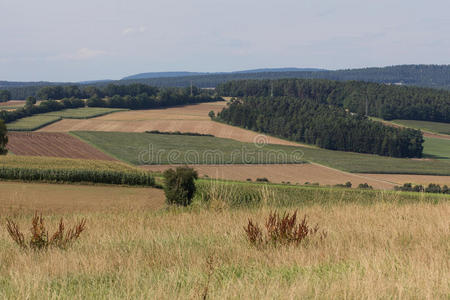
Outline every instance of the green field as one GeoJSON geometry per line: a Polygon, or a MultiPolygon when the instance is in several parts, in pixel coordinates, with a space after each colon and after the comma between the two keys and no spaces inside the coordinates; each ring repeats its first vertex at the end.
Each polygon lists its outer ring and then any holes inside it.
{"type": "Polygon", "coordinates": [[[260,163],[305,163],[301,158],[302,154],[297,147],[276,145],[270,145],[260,148],[251,143],[244,143],[228,139],[204,136],[171,135],[142,133],[96,132],[73,132],[74,135],[91,144],[105,152],[121,160],[135,165],[154,164],[181,164],[185,163],[194,164],[239,164],[246,163],[251,164],[260,163]]]}
{"type": "Polygon", "coordinates": [[[450,161],[450,140],[446,139],[434,138],[425,137],[424,148],[424,157],[427,157],[437,159],[450,161]]]}
{"type": "Polygon", "coordinates": [[[108,108],[94,107],[82,107],[84,108],[64,109],[66,110],[57,111],[41,114],[43,116],[57,116],[62,118],[77,119],[86,119],[100,116],[116,112],[128,110],[126,109],[108,108]]]}
{"type": "Polygon", "coordinates": [[[271,157],[267,158],[267,153],[285,153],[284,157],[290,162],[291,154],[298,154],[295,156],[302,156],[302,160],[314,162],[334,168],[355,173],[389,173],[433,175],[450,175],[450,161],[436,160],[421,160],[385,157],[376,155],[308,148],[276,145],[267,145],[262,148],[258,148],[252,144],[237,142],[233,140],[199,136],[180,136],[156,134],[138,133],[92,132],[73,132],[74,135],[115,157],[126,162],[139,165],[146,164],[166,164],[170,163],[177,164],[187,163],[192,164],[211,164],[240,163],[244,162],[241,149],[254,158],[247,163],[280,163],[281,161],[271,157]],[[219,158],[207,156],[212,153],[220,154],[219,158]],[[242,155],[232,158],[234,151],[242,155]],[[260,152],[261,158],[254,154],[260,152]]]}
{"type": "Polygon", "coordinates": [[[31,131],[39,129],[45,126],[58,121],[62,119],[60,118],[62,117],[54,116],[34,115],[34,116],[22,118],[13,122],[7,124],[7,129],[11,131],[31,131]]]}
{"type": "Polygon", "coordinates": [[[446,134],[450,135],[450,123],[446,123],[432,122],[427,121],[407,120],[394,120],[391,122],[397,124],[402,125],[408,127],[436,133],[446,134]]]}

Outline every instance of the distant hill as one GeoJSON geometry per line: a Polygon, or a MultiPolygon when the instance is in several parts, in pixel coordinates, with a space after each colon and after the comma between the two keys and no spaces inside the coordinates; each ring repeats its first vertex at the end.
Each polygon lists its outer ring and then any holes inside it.
{"type": "Polygon", "coordinates": [[[195,72],[188,72],[182,71],[180,72],[155,72],[141,73],[133,75],[128,76],[121,79],[122,80],[146,79],[155,78],[162,78],[181,77],[190,76],[201,75],[205,75],[209,73],[195,72]]]}
{"type": "Polygon", "coordinates": [[[304,71],[325,71],[324,69],[310,68],[261,68],[263,69],[244,70],[240,71],[228,72],[211,72],[213,73],[205,72],[189,72],[185,71],[171,72],[155,72],[141,73],[133,75],[128,76],[121,79],[122,80],[149,79],[156,78],[165,78],[184,77],[189,76],[212,75],[228,74],[241,73],[251,73],[274,72],[281,72],[304,71]]]}

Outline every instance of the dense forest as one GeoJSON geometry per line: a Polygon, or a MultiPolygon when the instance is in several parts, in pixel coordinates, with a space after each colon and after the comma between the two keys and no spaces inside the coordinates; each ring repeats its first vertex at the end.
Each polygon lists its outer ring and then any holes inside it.
{"type": "MultiPolygon", "coordinates": [[[[314,70],[307,71],[261,70],[256,70],[249,72],[213,73],[209,74],[169,77],[147,78],[113,81],[112,83],[124,85],[139,83],[160,87],[188,87],[192,84],[201,88],[213,88],[220,84],[233,80],[262,79],[279,79],[288,78],[311,79],[325,79],[341,81],[363,81],[387,84],[398,84],[412,86],[416,86],[450,90],[450,65],[401,65],[378,68],[370,68],[339,70],[334,71],[324,70],[320,71],[314,70]]],[[[29,96],[37,96],[37,91],[43,86],[66,85],[75,85],[71,83],[33,82],[10,82],[0,81],[0,89],[5,89],[10,91],[12,95],[12,99],[24,99],[29,96]]],[[[110,83],[110,81],[100,81],[98,82],[84,82],[74,84],[80,87],[89,85],[97,87],[103,87],[110,83]]]]}
{"type": "Polygon", "coordinates": [[[317,103],[335,105],[356,113],[364,115],[367,111],[368,115],[388,120],[395,119],[404,119],[443,122],[450,123],[450,91],[437,90],[426,88],[410,87],[351,81],[344,82],[315,79],[283,79],[279,80],[252,80],[232,81],[219,85],[216,90],[219,95],[226,96],[256,96],[260,97],[271,96],[286,96],[312,100],[317,103]]]}
{"type": "Polygon", "coordinates": [[[287,97],[247,97],[240,100],[234,100],[218,114],[217,119],[235,126],[240,126],[252,130],[277,136],[295,141],[313,144],[326,149],[376,154],[395,157],[421,157],[423,149],[423,137],[421,132],[413,129],[402,129],[385,126],[378,122],[372,121],[361,115],[351,113],[340,107],[321,103],[311,99],[287,97]]]}

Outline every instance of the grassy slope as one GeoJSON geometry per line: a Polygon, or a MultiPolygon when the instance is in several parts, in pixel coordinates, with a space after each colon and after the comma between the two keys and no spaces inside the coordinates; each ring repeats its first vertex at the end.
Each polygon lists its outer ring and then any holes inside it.
{"type": "Polygon", "coordinates": [[[61,118],[57,116],[52,116],[34,115],[34,116],[22,118],[13,122],[6,124],[7,125],[7,129],[11,131],[31,131],[39,129],[45,126],[58,121],[62,119],[61,118]]]}
{"type": "Polygon", "coordinates": [[[445,160],[450,161],[450,140],[445,139],[433,138],[426,137],[425,139],[424,148],[424,157],[428,157],[436,159],[445,160]]]}
{"type": "Polygon", "coordinates": [[[126,162],[138,165],[147,164],[162,164],[205,163],[214,164],[218,163],[222,164],[227,163],[290,163],[294,162],[301,163],[304,161],[296,159],[297,147],[276,145],[267,145],[263,148],[259,148],[253,144],[234,141],[234,140],[202,136],[171,135],[140,133],[98,132],[72,132],[72,134],[93,145],[107,153],[126,162]],[[277,159],[276,154],[281,154],[277,159]]]}
{"type": "MultiPolygon", "coordinates": [[[[185,209],[172,209],[155,212],[131,201],[115,210],[110,209],[115,200],[101,199],[107,209],[48,215],[46,225],[53,229],[62,216],[70,226],[82,217],[87,218],[87,230],[75,245],[66,251],[51,249],[45,253],[20,251],[4,230],[0,230],[0,256],[2,260],[0,271],[0,298],[45,298],[114,299],[118,298],[167,299],[201,298],[207,287],[208,299],[244,299],[325,298],[380,299],[401,298],[444,299],[449,295],[448,215],[450,211],[449,201],[441,197],[432,202],[423,200],[428,196],[417,194],[410,203],[399,203],[397,193],[378,193],[376,198],[364,204],[346,203],[338,199],[348,199],[346,190],[342,190],[340,196],[331,198],[329,194],[311,193],[312,201],[296,203],[289,207],[277,207],[282,211],[299,209],[300,216],[307,215],[309,221],[329,233],[323,242],[314,239],[299,248],[289,247],[258,249],[251,246],[245,238],[243,229],[249,217],[261,225],[273,206],[269,204],[255,209],[230,209],[219,199],[215,199],[209,208],[201,206],[185,209]]],[[[27,236],[32,212],[24,208],[0,206],[0,214],[14,218],[27,236]]],[[[361,192],[355,201],[366,198],[366,192],[361,192]]]]}
{"type": "MultiPolygon", "coordinates": [[[[162,149],[167,150],[162,153],[160,163],[167,164],[169,156],[173,158],[172,163],[186,163],[183,157],[188,153],[187,157],[194,157],[187,152],[188,150],[198,151],[201,157],[206,150],[217,149],[224,153],[224,160],[228,161],[233,150],[240,150],[244,145],[249,153],[259,149],[250,144],[236,142],[231,140],[208,137],[199,137],[164,135],[156,135],[141,133],[88,132],[74,132],[73,134],[111,155],[124,161],[136,164],[153,164],[157,161],[148,159],[149,145],[153,145],[153,154],[162,149]],[[145,154],[146,162],[139,161],[139,154],[145,154]]],[[[374,155],[318,149],[272,145],[266,145],[262,151],[281,150],[289,152],[294,151],[302,151],[302,159],[345,171],[358,173],[393,173],[433,175],[450,175],[450,162],[444,161],[429,161],[393,158],[374,155]]],[[[239,159],[234,162],[240,162],[243,160],[239,159]]],[[[204,164],[207,161],[201,160],[204,164]]]]}
{"type": "Polygon", "coordinates": [[[450,135],[450,124],[448,123],[431,122],[427,121],[407,120],[393,120],[392,123],[393,123],[416,129],[420,129],[431,132],[438,133],[446,134],[450,135]]]}
{"type": "Polygon", "coordinates": [[[80,119],[86,119],[100,116],[116,112],[123,111],[127,110],[128,109],[105,108],[87,107],[82,108],[68,109],[52,112],[42,114],[40,115],[47,116],[58,116],[63,118],[80,119]]]}

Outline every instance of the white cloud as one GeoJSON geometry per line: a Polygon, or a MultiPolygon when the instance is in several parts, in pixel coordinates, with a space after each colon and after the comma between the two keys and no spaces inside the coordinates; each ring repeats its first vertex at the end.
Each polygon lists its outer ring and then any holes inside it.
{"type": "Polygon", "coordinates": [[[144,33],[146,31],[146,27],[145,26],[142,26],[138,27],[135,28],[133,27],[128,27],[122,30],[122,34],[125,35],[129,35],[133,34],[144,33]]]}

